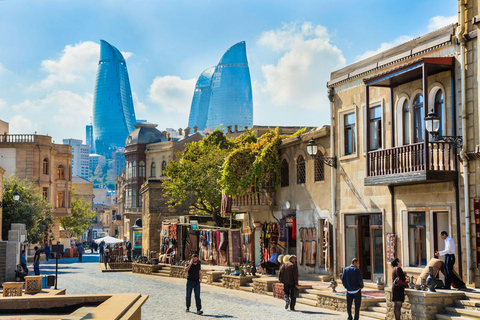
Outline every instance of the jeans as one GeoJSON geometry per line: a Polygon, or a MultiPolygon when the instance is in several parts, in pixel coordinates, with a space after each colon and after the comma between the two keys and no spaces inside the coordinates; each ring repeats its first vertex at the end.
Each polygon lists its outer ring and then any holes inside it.
{"type": "Polygon", "coordinates": [[[34,271],[35,275],[40,275],[39,261],[37,261],[36,263],[35,261],[34,267],[34,271]]]}
{"type": "Polygon", "coordinates": [[[455,263],[455,256],[453,255],[449,254],[445,255],[445,286],[443,287],[450,289],[452,280],[455,284],[457,288],[461,288],[465,287],[465,283],[457,277],[457,275],[453,272],[453,268],[455,263]]]}
{"type": "Polygon", "coordinates": [[[50,252],[46,253],[48,252],[45,253],[46,257],[46,261],[49,261],[49,258],[50,252]]]}
{"type": "Polygon", "coordinates": [[[81,262],[82,262],[82,259],[83,253],[79,253],[78,256],[78,261],[81,262]]]}
{"type": "Polygon", "coordinates": [[[186,307],[190,309],[191,302],[191,298],[192,290],[194,290],[196,307],[197,307],[197,311],[200,311],[202,309],[200,295],[200,282],[198,281],[187,280],[186,289],[187,290],[186,295],[186,307]]]}
{"type": "Polygon", "coordinates": [[[361,289],[355,294],[351,294],[347,293],[347,308],[348,320],[359,320],[359,315],[361,304],[362,297],[361,293],[361,289]],[[355,301],[355,315],[353,319],[352,317],[351,311],[352,307],[352,303],[354,299],[355,301]]]}
{"type": "Polygon", "coordinates": [[[284,298],[287,305],[287,306],[290,305],[290,309],[293,310],[295,309],[296,300],[295,293],[295,285],[288,284],[284,284],[284,298]]]}
{"type": "Polygon", "coordinates": [[[28,271],[27,264],[23,263],[21,263],[22,268],[24,272],[24,274],[25,272],[27,276],[29,271],[29,269],[28,271]]]}

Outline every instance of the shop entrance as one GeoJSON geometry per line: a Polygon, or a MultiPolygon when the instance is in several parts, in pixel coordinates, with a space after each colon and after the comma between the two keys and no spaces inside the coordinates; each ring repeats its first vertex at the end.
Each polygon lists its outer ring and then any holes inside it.
{"type": "Polygon", "coordinates": [[[384,276],[383,263],[383,243],[382,214],[371,214],[367,215],[345,215],[345,242],[346,266],[350,265],[351,260],[356,257],[360,262],[360,269],[364,279],[371,280],[384,276]]]}

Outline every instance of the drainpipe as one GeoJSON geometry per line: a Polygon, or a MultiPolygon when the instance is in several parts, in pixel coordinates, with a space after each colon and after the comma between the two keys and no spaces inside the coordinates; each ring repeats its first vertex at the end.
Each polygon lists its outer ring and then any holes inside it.
{"type": "Polygon", "coordinates": [[[460,44],[460,62],[461,66],[460,70],[461,74],[461,96],[462,118],[462,129],[463,145],[460,153],[460,157],[462,161],[463,170],[464,190],[465,225],[466,247],[467,280],[468,285],[471,283],[471,275],[470,266],[471,262],[470,233],[470,217],[469,198],[468,159],[466,158],[467,146],[467,112],[466,108],[465,65],[465,46],[466,42],[463,36],[465,32],[464,26],[465,24],[465,15],[466,5],[465,0],[459,0],[460,5],[459,10],[460,11],[459,24],[456,31],[456,37],[460,44]]]}
{"type": "MultiPolygon", "coordinates": [[[[337,256],[336,221],[336,204],[335,200],[336,198],[335,181],[336,177],[335,174],[336,172],[334,167],[332,165],[331,170],[331,203],[332,223],[332,227],[333,231],[332,235],[333,251],[333,276],[335,279],[337,272],[337,256]]],[[[330,152],[332,157],[335,157],[335,153],[334,134],[335,130],[334,121],[335,117],[334,116],[334,88],[330,88],[328,92],[328,96],[330,101],[331,107],[331,115],[330,138],[330,152]]]]}

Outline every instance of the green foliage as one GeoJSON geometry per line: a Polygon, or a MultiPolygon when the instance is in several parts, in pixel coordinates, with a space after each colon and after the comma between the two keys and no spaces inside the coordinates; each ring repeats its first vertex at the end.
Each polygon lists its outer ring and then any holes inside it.
{"type": "Polygon", "coordinates": [[[281,165],[279,155],[279,148],[281,141],[281,137],[277,128],[266,133],[258,139],[253,139],[247,135],[246,137],[235,139],[244,145],[238,145],[236,149],[228,156],[223,167],[221,184],[225,192],[232,196],[240,196],[250,191],[252,187],[256,187],[261,188],[262,183],[272,182],[275,187],[279,184],[280,178],[280,171],[281,165]]]}
{"type": "Polygon", "coordinates": [[[72,236],[79,237],[83,235],[84,231],[89,228],[96,216],[96,212],[90,210],[91,204],[86,202],[83,198],[76,200],[71,202],[71,216],[61,218],[60,223],[66,232],[68,237],[72,236]]]}
{"type": "Polygon", "coordinates": [[[187,144],[185,150],[176,154],[176,159],[167,165],[166,172],[167,179],[162,183],[166,194],[170,199],[170,205],[173,207],[185,204],[190,206],[190,213],[209,214],[220,225],[221,219],[219,215],[221,207],[221,197],[222,191],[219,183],[225,156],[226,158],[235,144],[226,138],[222,131],[216,129],[208,137],[200,141],[187,144]]]}
{"type": "Polygon", "coordinates": [[[45,200],[37,187],[32,183],[27,180],[20,180],[14,175],[10,175],[4,179],[3,208],[3,214],[2,231],[3,239],[8,238],[8,231],[11,227],[11,223],[22,223],[26,225],[28,241],[31,243],[41,243],[51,235],[50,229],[53,224],[52,209],[51,205],[45,200]],[[15,192],[19,192],[20,198],[17,202],[12,199],[15,192]]]}

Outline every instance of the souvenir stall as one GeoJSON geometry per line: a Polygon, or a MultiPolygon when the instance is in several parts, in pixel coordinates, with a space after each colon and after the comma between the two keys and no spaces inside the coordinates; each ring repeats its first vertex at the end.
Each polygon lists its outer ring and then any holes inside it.
{"type": "Polygon", "coordinates": [[[309,228],[303,228],[303,227],[299,229],[299,238],[301,249],[298,258],[298,263],[305,266],[314,267],[316,266],[317,250],[317,230],[315,227],[309,228]]]}
{"type": "Polygon", "coordinates": [[[211,265],[221,265],[228,266],[228,247],[229,241],[228,232],[223,229],[217,228],[215,229],[203,229],[199,230],[199,256],[201,260],[211,265]]]}
{"type": "Polygon", "coordinates": [[[160,240],[161,238],[159,260],[162,263],[173,263],[180,260],[180,256],[178,242],[178,232],[181,227],[179,228],[178,223],[164,222],[163,221],[162,226],[160,240]]]}

